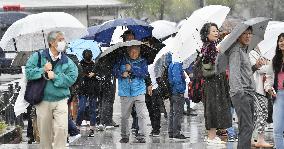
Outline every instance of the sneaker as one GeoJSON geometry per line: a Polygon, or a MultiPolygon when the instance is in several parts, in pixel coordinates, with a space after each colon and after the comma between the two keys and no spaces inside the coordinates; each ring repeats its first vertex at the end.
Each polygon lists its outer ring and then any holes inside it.
{"type": "Polygon", "coordinates": [[[112,125],[115,127],[119,127],[118,123],[117,125],[114,121],[112,121],[112,125]]]}
{"type": "Polygon", "coordinates": [[[123,138],[118,142],[123,143],[128,143],[129,142],[129,138],[123,138]]]}
{"type": "Polygon", "coordinates": [[[230,136],[227,138],[227,142],[234,142],[235,141],[235,137],[234,136],[230,136]]]}
{"type": "Polygon", "coordinates": [[[100,131],[104,131],[104,127],[101,123],[100,126],[99,124],[97,130],[100,131]]]}
{"type": "Polygon", "coordinates": [[[74,136],[70,136],[69,139],[69,143],[71,143],[75,141],[81,137],[81,134],[78,134],[74,136]]]}
{"type": "Polygon", "coordinates": [[[33,142],[35,142],[34,138],[33,137],[28,140],[28,144],[33,144],[33,142]]]}
{"type": "Polygon", "coordinates": [[[94,130],[90,129],[88,137],[94,137],[94,130]]]}
{"type": "Polygon", "coordinates": [[[173,139],[173,134],[169,134],[169,139],[173,139]]]}
{"type": "Polygon", "coordinates": [[[146,142],[145,138],[136,138],[137,140],[136,144],[137,143],[146,143],[146,142]]]}
{"type": "Polygon", "coordinates": [[[175,141],[183,141],[187,139],[189,137],[186,137],[182,134],[180,134],[173,137],[174,142],[175,141]]]}
{"type": "Polygon", "coordinates": [[[146,143],[145,136],[145,135],[138,133],[137,133],[136,137],[135,137],[137,141],[136,143],[146,143]]]}
{"type": "Polygon", "coordinates": [[[268,132],[273,132],[273,123],[269,123],[271,124],[267,124],[266,128],[265,126],[265,131],[268,132]]]}
{"type": "Polygon", "coordinates": [[[159,137],[160,135],[159,136],[159,131],[152,131],[149,136],[155,137],[159,137]]]}
{"type": "Polygon", "coordinates": [[[87,121],[85,120],[83,120],[81,124],[81,126],[87,126],[87,121]]]}
{"type": "Polygon", "coordinates": [[[137,135],[138,134],[138,130],[134,129],[131,130],[132,134],[137,135]]]}
{"type": "Polygon", "coordinates": [[[215,137],[213,140],[207,139],[207,144],[211,145],[209,144],[216,145],[220,144],[220,145],[224,144],[225,146],[226,142],[222,141],[219,137],[215,137]]]}
{"type": "Polygon", "coordinates": [[[105,127],[106,131],[107,129],[111,129],[115,127],[113,126],[107,126],[105,127]]]}

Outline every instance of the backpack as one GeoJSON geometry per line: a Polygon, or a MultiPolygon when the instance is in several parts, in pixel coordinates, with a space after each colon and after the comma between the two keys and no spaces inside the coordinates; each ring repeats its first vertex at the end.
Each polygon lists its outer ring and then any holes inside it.
{"type": "Polygon", "coordinates": [[[164,68],[165,68],[163,73],[161,77],[157,78],[157,82],[158,86],[157,89],[159,93],[159,94],[163,99],[167,99],[171,97],[171,88],[168,77],[168,68],[164,66],[164,68]]]}
{"type": "Polygon", "coordinates": [[[197,57],[193,63],[192,68],[192,72],[193,74],[191,80],[188,85],[188,93],[190,98],[194,103],[198,103],[202,100],[203,96],[203,84],[204,82],[202,72],[202,57],[198,56],[197,57]]]}

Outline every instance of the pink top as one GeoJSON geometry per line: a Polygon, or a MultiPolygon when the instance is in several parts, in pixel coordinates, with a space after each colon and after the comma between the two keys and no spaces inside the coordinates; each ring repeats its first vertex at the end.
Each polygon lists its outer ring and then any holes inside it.
{"type": "Polygon", "coordinates": [[[284,72],[282,71],[278,73],[278,90],[283,90],[283,86],[284,76],[284,72]]]}

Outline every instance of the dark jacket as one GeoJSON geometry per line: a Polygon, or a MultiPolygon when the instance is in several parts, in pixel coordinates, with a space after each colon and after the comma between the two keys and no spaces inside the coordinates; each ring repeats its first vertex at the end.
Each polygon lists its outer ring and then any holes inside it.
{"type": "Polygon", "coordinates": [[[94,71],[95,69],[95,64],[92,60],[90,63],[85,62],[85,60],[81,60],[80,63],[81,68],[82,66],[82,73],[81,77],[82,77],[80,84],[79,91],[79,95],[96,96],[98,95],[99,89],[98,85],[98,81],[96,77],[96,72],[94,71]],[[91,73],[91,72],[95,73],[95,75],[91,78],[88,77],[89,73],[91,73]]]}

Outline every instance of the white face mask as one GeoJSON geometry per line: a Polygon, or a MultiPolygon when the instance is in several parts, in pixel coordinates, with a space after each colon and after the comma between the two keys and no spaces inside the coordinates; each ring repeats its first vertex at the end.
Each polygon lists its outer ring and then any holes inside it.
{"type": "Polygon", "coordinates": [[[61,41],[57,43],[57,48],[56,48],[58,52],[64,52],[66,47],[66,42],[65,41],[61,41]]]}

